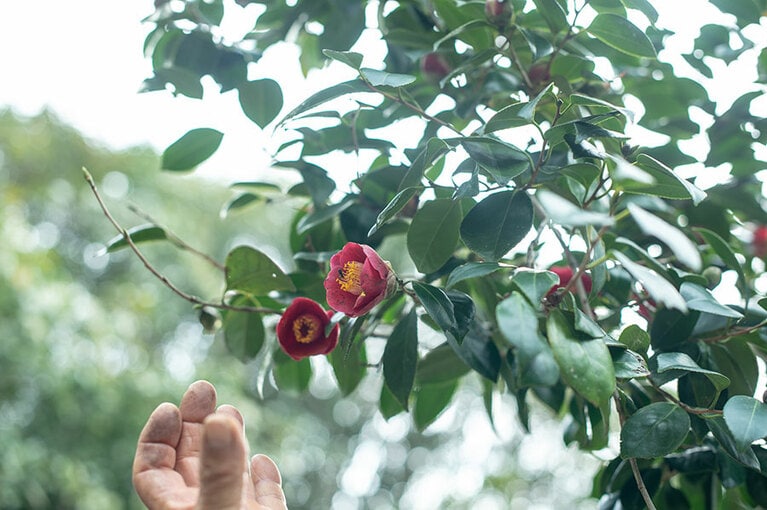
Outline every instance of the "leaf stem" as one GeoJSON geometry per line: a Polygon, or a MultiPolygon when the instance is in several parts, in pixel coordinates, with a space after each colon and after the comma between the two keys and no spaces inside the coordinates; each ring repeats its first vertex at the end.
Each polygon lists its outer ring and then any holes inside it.
{"type": "Polygon", "coordinates": [[[94,179],[86,168],[82,168],[84,177],[91,189],[102,211],[105,216],[123,238],[129,247],[142,263],[146,269],[174,293],[183,299],[199,306],[207,306],[218,309],[241,312],[254,313],[272,313],[279,314],[279,312],[272,309],[259,307],[230,305],[223,302],[208,302],[196,296],[187,293],[180,289],[154,267],[135,244],[127,230],[120,225],[110,212],[97,189],[94,179]]]}

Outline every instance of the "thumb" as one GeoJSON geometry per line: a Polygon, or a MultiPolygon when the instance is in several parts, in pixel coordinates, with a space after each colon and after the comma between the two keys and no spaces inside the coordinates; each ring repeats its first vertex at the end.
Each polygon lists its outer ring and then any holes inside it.
{"type": "Polygon", "coordinates": [[[232,417],[214,414],[205,419],[203,432],[200,465],[200,491],[197,510],[239,510],[241,506],[243,479],[246,453],[239,424],[232,417]]]}

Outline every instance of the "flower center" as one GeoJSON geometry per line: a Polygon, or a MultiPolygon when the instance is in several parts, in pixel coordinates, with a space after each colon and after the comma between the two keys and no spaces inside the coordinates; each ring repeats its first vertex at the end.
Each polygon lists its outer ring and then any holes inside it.
{"type": "Polygon", "coordinates": [[[361,285],[361,275],[363,268],[363,263],[356,261],[349,261],[344,264],[343,268],[338,270],[338,277],[336,280],[341,290],[345,291],[357,296],[364,296],[365,293],[361,285]]]}
{"type": "Polygon", "coordinates": [[[297,342],[305,344],[311,343],[318,338],[321,327],[321,323],[316,316],[308,314],[303,314],[293,321],[293,332],[297,342]]]}

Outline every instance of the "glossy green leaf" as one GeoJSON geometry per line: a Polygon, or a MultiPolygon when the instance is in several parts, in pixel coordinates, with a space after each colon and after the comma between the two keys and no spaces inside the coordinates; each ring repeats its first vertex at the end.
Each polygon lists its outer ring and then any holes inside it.
{"type": "Polygon", "coordinates": [[[648,0],[630,0],[627,4],[627,8],[631,9],[635,9],[643,13],[647,17],[650,22],[654,24],[658,19],[658,12],[648,0]]]}
{"type": "Polygon", "coordinates": [[[536,198],[550,219],[556,223],[567,226],[583,226],[587,225],[600,226],[610,225],[614,224],[614,220],[611,216],[599,212],[584,210],[557,194],[546,190],[539,190],[536,194],[536,198]]]}
{"type": "Polygon", "coordinates": [[[350,94],[362,92],[373,92],[367,83],[359,79],[356,79],[338,84],[322,90],[314,94],[304,101],[291,111],[279,122],[278,126],[295,117],[306,112],[331,100],[350,94]]]}
{"type": "Polygon", "coordinates": [[[637,166],[652,177],[653,182],[649,184],[640,182],[621,184],[625,192],[643,194],[673,199],[692,200],[693,204],[697,205],[706,197],[706,193],[688,181],[676,175],[669,167],[657,160],[645,154],[639,154],[637,158],[637,166]]]}
{"type": "Polygon", "coordinates": [[[650,295],[658,304],[662,304],[669,308],[675,309],[680,311],[686,313],[688,309],[685,300],[673,285],[656,272],[640,265],[618,251],[614,251],[612,254],[614,258],[620,262],[633,278],[641,283],[650,295]]]}
{"type": "Polygon", "coordinates": [[[301,218],[296,227],[298,233],[302,234],[308,231],[318,225],[339,216],[342,212],[351,207],[355,204],[354,197],[348,196],[340,202],[315,211],[301,218]]]}
{"type": "Polygon", "coordinates": [[[689,282],[683,282],[680,288],[680,292],[686,302],[689,309],[709,313],[715,315],[736,319],[743,318],[742,314],[733,309],[718,302],[711,292],[703,286],[689,282]]]}
{"type": "MultiPolygon", "coordinates": [[[[167,240],[167,235],[164,229],[155,225],[149,224],[130,228],[126,231],[130,237],[131,241],[135,244],[152,241],[163,240],[167,240]]],[[[106,243],[106,251],[110,253],[129,246],[123,235],[117,235],[106,243]]]]}
{"type": "Polygon", "coordinates": [[[424,273],[434,272],[444,265],[452,255],[459,240],[459,230],[463,217],[460,202],[449,199],[438,199],[424,203],[414,216],[407,234],[407,245],[408,251],[418,270],[424,273]]]}
{"type": "Polygon", "coordinates": [[[409,406],[409,397],[413,386],[418,358],[417,345],[418,347],[417,318],[415,310],[411,310],[395,327],[387,341],[382,358],[384,380],[389,389],[399,403],[407,410],[409,406]]]}
{"type": "Polygon", "coordinates": [[[163,170],[176,171],[184,171],[192,169],[210,157],[218,149],[223,137],[223,133],[214,129],[208,128],[197,128],[189,131],[165,149],[162,155],[161,167],[163,170]]]}
{"type": "Polygon", "coordinates": [[[359,70],[361,75],[371,86],[376,87],[382,86],[393,87],[402,87],[414,82],[417,78],[415,76],[404,74],[391,73],[367,68],[363,68],[359,70]]]}
{"type": "Polygon", "coordinates": [[[422,432],[442,414],[449,404],[453,396],[458,385],[458,380],[454,379],[449,381],[437,384],[431,384],[423,386],[415,391],[415,401],[413,407],[413,419],[417,429],[422,432]]]}
{"type": "Polygon", "coordinates": [[[434,137],[429,139],[425,146],[415,159],[400,183],[398,190],[401,191],[409,187],[417,187],[421,185],[421,181],[426,170],[432,166],[439,158],[449,151],[451,147],[444,140],[434,137]]]}
{"type": "MultiPolygon", "coordinates": [[[[413,290],[426,311],[429,315],[442,330],[447,333],[455,333],[458,326],[455,315],[453,304],[443,290],[434,286],[418,282],[413,282],[413,290]]],[[[460,338],[455,339],[460,343],[460,338]]]]}
{"type": "Polygon", "coordinates": [[[620,343],[627,346],[631,350],[641,353],[646,353],[650,345],[650,337],[647,332],[637,325],[635,324],[631,324],[622,331],[618,339],[620,343]]]}
{"type": "Polygon", "coordinates": [[[547,321],[547,332],[549,343],[561,372],[562,379],[579,394],[597,407],[604,407],[611,398],[616,386],[615,376],[612,359],[606,345],[602,339],[594,339],[583,341],[576,340],[571,326],[559,310],[553,310],[550,314],[547,321]]]}
{"type": "Polygon", "coordinates": [[[624,17],[615,14],[607,13],[597,15],[590,25],[587,29],[588,32],[606,44],[624,53],[639,57],[656,58],[656,52],[652,43],[646,35],[638,28],[624,17]]]}
{"type": "Polygon", "coordinates": [[[417,194],[424,189],[421,187],[409,187],[400,191],[386,206],[379,214],[375,223],[368,233],[368,237],[372,236],[385,224],[404,208],[417,194]]]}
{"type": "Polygon", "coordinates": [[[275,290],[294,291],[295,287],[288,276],[267,256],[261,252],[248,246],[240,246],[233,249],[227,256],[225,265],[226,269],[226,276],[227,290],[235,290],[255,296],[264,296],[275,290]]]}
{"type": "Polygon", "coordinates": [[[532,202],[525,192],[502,191],[488,196],[471,209],[462,222],[460,228],[460,235],[467,247],[488,261],[496,261],[500,259],[522,240],[527,234],[532,226],[533,214],[532,202]]]}
{"type": "Polygon", "coordinates": [[[735,440],[737,445],[740,450],[744,450],[750,447],[751,443],[757,440],[767,437],[767,405],[749,396],[743,396],[739,395],[730,398],[726,403],[723,409],[724,419],[735,440]]]}
{"type": "Polygon", "coordinates": [[[533,0],[536,6],[538,11],[546,22],[553,33],[563,32],[567,30],[569,26],[566,13],[559,1],[555,0],[533,0]]]}
{"type": "Polygon", "coordinates": [[[644,360],[641,355],[629,349],[618,349],[617,353],[611,350],[616,378],[621,379],[629,379],[649,376],[650,373],[644,360]]]}
{"type": "Polygon", "coordinates": [[[264,344],[265,336],[265,331],[260,314],[255,313],[235,312],[230,311],[225,315],[223,326],[224,341],[227,348],[231,354],[241,361],[246,362],[256,357],[264,344]]]}
{"type": "Polygon", "coordinates": [[[276,118],[283,106],[283,97],[281,88],[278,83],[270,79],[262,79],[243,83],[238,88],[240,105],[243,111],[248,118],[261,128],[265,127],[276,118]]]}
{"type": "Polygon", "coordinates": [[[280,362],[275,362],[273,369],[274,379],[279,389],[300,393],[304,392],[308,388],[312,373],[311,364],[309,358],[296,361],[279,351],[279,356],[286,358],[280,362]]]}
{"type": "Polygon", "coordinates": [[[702,261],[696,245],[677,228],[664,221],[633,203],[629,203],[627,207],[635,221],[643,232],[647,235],[653,236],[657,238],[667,245],[676,256],[679,261],[694,271],[701,271],[702,261]]]}
{"type": "Polygon", "coordinates": [[[513,285],[518,288],[533,306],[539,307],[543,298],[553,286],[559,283],[559,277],[552,272],[521,268],[514,272],[511,280],[513,285]]]}
{"type": "Polygon", "coordinates": [[[357,387],[366,374],[366,356],[364,342],[352,338],[347,349],[340,346],[332,351],[328,356],[335,377],[342,395],[346,396],[352,393],[357,387]]]}
{"type": "Polygon", "coordinates": [[[462,281],[473,278],[480,278],[486,276],[495,272],[502,268],[499,264],[492,262],[469,262],[454,269],[449,276],[445,287],[448,289],[462,281]]]}
{"type": "Polygon", "coordinates": [[[222,206],[220,215],[225,218],[231,213],[245,208],[250,205],[263,201],[265,197],[252,193],[241,193],[222,206]]]}
{"type": "Polygon", "coordinates": [[[753,396],[756,392],[759,379],[759,368],[756,355],[747,340],[743,338],[733,338],[724,343],[718,343],[710,346],[710,352],[713,362],[712,367],[718,372],[730,378],[730,385],[727,390],[729,396],[740,395],[753,396]]]}
{"type": "Polygon", "coordinates": [[[488,133],[500,130],[531,124],[537,107],[542,98],[551,93],[553,85],[550,84],[546,87],[530,101],[515,103],[504,108],[499,111],[492,117],[488,121],[484,127],[484,132],[488,133]]]}
{"type": "Polygon", "coordinates": [[[329,49],[325,49],[321,51],[327,57],[347,65],[358,71],[362,65],[363,55],[359,53],[348,51],[337,51],[329,49]]]}
{"type": "Polygon", "coordinates": [[[746,281],[743,269],[734,252],[727,242],[714,231],[699,227],[692,229],[702,236],[705,241],[730,269],[734,269],[737,273],[741,284],[746,281]]]}
{"type": "Polygon", "coordinates": [[[415,379],[417,384],[422,385],[443,383],[460,377],[466,374],[469,370],[469,366],[460,358],[449,344],[444,343],[429,351],[418,363],[415,379]]]}
{"type": "Polygon", "coordinates": [[[532,167],[532,162],[528,153],[512,145],[493,138],[485,137],[469,137],[461,139],[460,143],[474,161],[488,171],[496,182],[500,184],[505,184],[525,171],[532,167]]]}
{"type": "Polygon", "coordinates": [[[517,379],[516,383],[517,387],[538,386],[553,386],[559,379],[559,367],[549,346],[540,333],[537,312],[519,292],[512,292],[511,296],[501,302],[496,308],[496,320],[500,331],[504,339],[513,347],[514,363],[517,379]]]}
{"type": "Polygon", "coordinates": [[[398,401],[386,384],[382,384],[379,402],[379,409],[385,420],[387,420],[396,415],[406,410],[398,401]]]}
{"type": "Polygon", "coordinates": [[[621,431],[621,456],[625,458],[648,458],[661,457],[675,451],[682,443],[687,435],[690,428],[690,418],[684,410],[675,404],[664,402],[656,402],[643,407],[627,419],[621,431]]]}
{"type": "Polygon", "coordinates": [[[722,415],[714,415],[712,416],[704,415],[705,423],[723,450],[738,462],[749,468],[760,471],[760,464],[758,459],[751,448],[740,449],[737,442],[734,437],[722,415]]]}
{"type": "Polygon", "coordinates": [[[680,377],[688,373],[697,373],[706,376],[712,383],[719,392],[731,384],[729,378],[717,372],[700,367],[689,355],[679,352],[664,352],[656,354],[650,361],[650,368],[653,373],[652,378],[659,386],[680,377]]]}

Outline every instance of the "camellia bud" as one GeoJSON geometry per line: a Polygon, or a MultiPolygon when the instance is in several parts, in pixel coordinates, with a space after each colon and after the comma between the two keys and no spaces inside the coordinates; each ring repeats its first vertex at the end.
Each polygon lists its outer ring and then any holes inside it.
{"type": "Polygon", "coordinates": [[[452,69],[445,57],[441,54],[432,52],[425,55],[420,62],[420,67],[423,74],[427,80],[437,82],[449,74],[452,69]]]}
{"type": "Polygon", "coordinates": [[[751,243],[752,251],[755,256],[760,258],[764,258],[767,254],[767,226],[761,225],[755,229],[751,243]]]}
{"type": "Polygon", "coordinates": [[[721,281],[722,272],[721,269],[715,266],[706,267],[702,273],[702,275],[707,281],[707,288],[712,289],[718,285],[721,281]]]}
{"type": "Polygon", "coordinates": [[[485,13],[488,20],[491,23],[499,27],[505,27],[510,21],[513,11],[513,10],[510,0],[486,0],[485,5],[485,13]]]}

